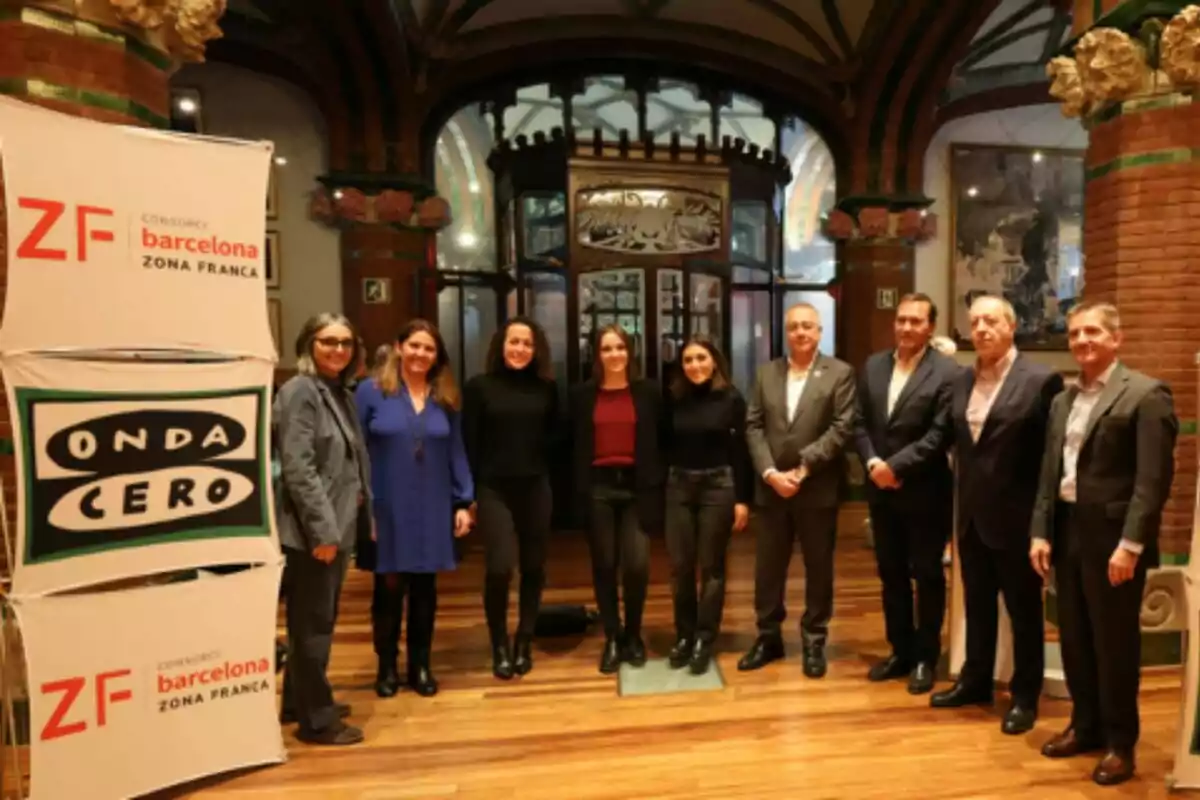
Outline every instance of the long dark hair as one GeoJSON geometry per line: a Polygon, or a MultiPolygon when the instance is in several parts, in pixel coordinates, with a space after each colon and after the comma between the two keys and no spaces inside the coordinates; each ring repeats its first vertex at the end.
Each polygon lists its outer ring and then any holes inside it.
{"type": "Polygon", "coordinates": [[[627,380],[632,383],[639,375],[638,363],[635,359],[635,343],[631,334],[618,324],[609,324],[598,329],[594,338],[594,359],[592,371],[592,377],[599,384],[603,383],[604,367],[601,357],[601,347],[604,337],[609,334],[614,334],[620,339],[627,351],[628,358],[625,372],[627,380]]]}
{"type": "Polygon", "coordinates": [[[353,382],[361,366],[360,355],[362,348],[361,340],[355,327],[344,315],[331,312],[322,312],[311,317],[307,320],[299,333],[295,342],[296,367],[298,373],[308,375],[318,374],[313,352],[315,341],[322,330],[333,325],[343,326],[349,331],[355,344],[347,365],[338,375],[338,380],[341,385],[348,386],[353,382]]]}
{"type": "MultiPolygon", "coordinates": [[[[397,335],[396,344],[401,345],[417,333],[424,333],[430,336],[435,342],[437,357],[428,374],[427,379],[431,389],[431,398],[437,403],[447,409],[456,410],[460,407],[460,393],[450,365],[449,353],[438,328],[432,323],[423,319],[413,319],[406,324],[397,335]]],[[[396,347],[393,347],[384,365],[378,373],[377,381],[381,391],[386,395],[394,395],[398,393],[401,385],[401,359],[396,347]]]]}
{"type": "Polygon", "coordinates": [[[487,355],[487,373],[492,374],[501,374],[510,370],[504,360],[504,346],[509,329],[515,325],[523,325],[529,328],[532,333],[534,341],[534,356],[528,369],[534,373],[541,379],[549,382],[554,380],[555,376],[548,339],[541,325],[527,316],[513,316],[492,336],[487,355]]]}
{"type": "Polygon", "coordinates": [[[710,356],[714,364],[713,372],[710,381],[712,390],[724,389],[731,385],[730,372],[726,359],[714,341],[706,335],[697,334],[690,337],[679,351],[678,370],[671,382],[670,389],[671,394],[674,399],[681,399],[693,390],[694,384],[688,379],[684,370],[684,357],[688,349],[694,346],[704,349],[710,356]]]}

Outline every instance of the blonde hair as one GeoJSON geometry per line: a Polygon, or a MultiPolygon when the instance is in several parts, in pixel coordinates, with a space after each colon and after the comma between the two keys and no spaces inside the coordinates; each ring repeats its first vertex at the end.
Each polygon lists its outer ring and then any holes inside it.
{"type": "MultiPolygon", "coordinates": [[[[437,356],[434,364],[430,369],[427,379],[431,390],[431,397],[434,402],[449,410],[459,410],[461,403],[461,395],[449,363],[449,356],[443,340],[436,326],[424,319],[414,319],[407,324],[397,336],[396,343],[401,345],[417,333],[425,333],[434,340],[437,356]]],[[[375,379],[383,395],[398,395],[402,383],[401,372],[401,358],[397,347],[393,347],[375,379]]]]}

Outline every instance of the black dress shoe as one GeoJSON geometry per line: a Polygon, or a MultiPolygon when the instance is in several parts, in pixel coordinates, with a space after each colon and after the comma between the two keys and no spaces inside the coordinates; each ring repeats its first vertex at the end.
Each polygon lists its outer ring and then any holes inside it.
{"type": "Polygon", "coordinates": [[[773,662],[784,658],[784,649],[782,637],[769,636],[759,636],[749,650],[739,661],[737,667],[739,671],[752,671],[760,669],[773,662]]]}
{"type": "Polygon", "coordinates": [[[869,671],[867,677],[870,682],[881,682],[907,676],[910,672],[911,668],[908,662],[893,654],[886,659],[873,665],[869,671]]]}
{"type": "Polygon", "coordinates": [[[438,683],[432,674],[428,666],[424,664],[409,665],[407,675],[408,685],[419,695],[423,697],[431,697],[437,694],[439,689],[438,683]]]}
{"type": "Polygon", "coordinates": [[[815,679],[824,677],[827,671],[827,662],[824,650],[824,646],[821,642],[805,645],[804,650],[804,658],[803,671],[806,677],[815,679]]]}
{"type": "Polygon", "coordinates": [[[1093,780],[1098,784],[1104,786],[1113,786],[1130,780],[1135,775],[1135,760],[1132,752],[1124,752],[1110,749],[1099,762],[1093,771],[1093,780]]]}
{"type": "MultiPolygon", "coordinates": [[[[298,722],[293,710],[289,709],[283,709],[280,714],[279,720],[281,725],[288,725],[298,722]]],[[[335,703],[335,708],[338,719],[344,719],[350,716],[351,712],[351,707],[347,704],[339,703],[335,703]]]]}
{"type": "Polygon", "coordinates": [[[347,725],[339,720],[323,729],[315,731],[310,731],[303,729],[298,730],[296,734],[298,739],[309,744],[330,745],[350,745],[362,742],[364,737],[361,729],[347,725]]]}
{"type": "Polygon", "coordinates": [[[647,654],[645,645],[640,635],[635,634],[631,635],[627,633],[623,648],[623,660],[632,666],[639,668],[644,666],[647,660],[647,654]]]}
{"type": "Polygon", "coordinates": [[[602,652],[599,665],[599,671],[603,674],[608,675],[613,674],[619,671],[622,658],[622,652],[619,640],[615,637],[607,637],[602,652]]]}
{"type": "Polygon", "coordinates": [[[1003,718],[1001,729],[1006,735],[1020,735],[1033,729],[1037,718],[1036,708],[1031,708],[1014,703],[1003,718]]]}
{"type": "Polygon", "coordinates": [[[930,664],[922,662],[917,664],[910,675],[907,691],[911,694],[918,695],[930,692],[934,686],[935,678],[934,667],[930,664]]]}
{"type": "Polygon", "coordinates": [[[696,641],[689,665],[689,670],[692,675],[700,676],[706,674],[709,668],[713,654],[713,648],[712,643],[701,641],[696,641]]]}
{"type": "Polygon", "coordinates": [[[515,639],[514,645],[515,655],[513,667],[516,674],[522,676],[532,671],[533,663],[531,648],[532,644],[532,637],[526,635],[518,634],[515,639]]]}
{"type": "Polygon", "coordinates": [[[379,658],[375,688],[377,696],[384,698],[391,698],[399,691],[400,683],[395,657],[379,658]]]}
{"type": "Polygon", "coordinates": [[[670,668],[675,669],[680,669],[688,665],[692,657],[694,646],[693,640],[688,638],[680,638],[669,653],[668,660],[670,668]]]}
{"type": "Polygon", "coordinates": [[[1073,726],[1068,728],[1045,743],[1041,749],[1041,754],[1048,758],[1055,759],[1070,758],[1084,753],[1101,750],[1102,746],[1098,737],[1081,736],[1073,726]]]}
{"type": "Polygon", "coordinates": [[[493,646],[493,675],[497,678],[503,680],[511,680],[515,674],[511,650],[507,642],[504,642],[493,646]]]}
{"type": "Polygon", "coordinates": [[[930,704],[932,708],[957,708],[971,705],[992,703],[992,691],[985,687],[981,687],[965,684],[960,681],[956,683],[949,689],[931,695],[930,704]]]}

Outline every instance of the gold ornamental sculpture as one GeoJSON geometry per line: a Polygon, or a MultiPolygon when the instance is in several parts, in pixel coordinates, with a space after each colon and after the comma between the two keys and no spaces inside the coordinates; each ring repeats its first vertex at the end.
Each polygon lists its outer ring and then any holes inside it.
{"type": "Polygon", "coordinates": [[[122,22],[142,28],[149,33],[162,34],[168,51],[180,61],[196,62],[203,61],[205,48],[208,42],[223,35],[217,23],[226,10],[228,0],[108,0],[117,18],[122,22]]]}

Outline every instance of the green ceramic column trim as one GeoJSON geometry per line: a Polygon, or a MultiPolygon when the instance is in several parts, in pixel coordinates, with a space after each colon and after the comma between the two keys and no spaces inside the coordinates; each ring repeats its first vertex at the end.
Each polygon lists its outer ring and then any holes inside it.
{"type": "Polygon", "coordinates": [[[351,250],[346,252],[346,257],[350,259],[358,259],[373,258],[406,261],[422,266],[425,262],[425,253],[412,251],[372,250],[351,250]]]}
{"type": "Polygon", "coordinates": [[[0,456],[12,456],[15,452],[14,443],[12,439],[8,438],[2,438],[0,441],[0,456]]]}
{"type": "Polygon", "coordinates": [[[0,9],[0,22],[16,21],[23,24],[116,47],[162,71],[168,71],[173,65],[171,58],[166,54],[152,47],[136,37],[122,30],[99,25],[95,23],[76,19],[70,16],[38,8],[6,7],[0,9]]]}
{"type": "Polygon", "coordinates": [[[0,79],[0,93],[18,97],[54,100],[118,113],[156,127],[165,128],[169,127],[169,119],[130,99],[107,93],[53,84],[34,78],[18,79],[0,79]]]}
{"type": "Polygon", "coordinates": [[[1184,419],[1179,421],[1180,427],[1180,434],[1185,435],[1196,435],[1198,428],[1197,420],[1193,419],[1184,419]]]}
{"type": "Polygon", "coordinates": [[[1190,553],[1164,553],[1160,555],[1160,562],[1162,566],[1185,566],[1189,564],[1190,560],[1190,553]]]}
{"type": "Polygon", "coordinates": [[[1170,164],[1182,164],[1200,160],[1200,148],[1172,148],[1168,149],[1123,155],[1117,158],[1086,170],[1085,177],[1086,181],[1096,180],[1114,172],[1143,167],[1170,164]]]}

